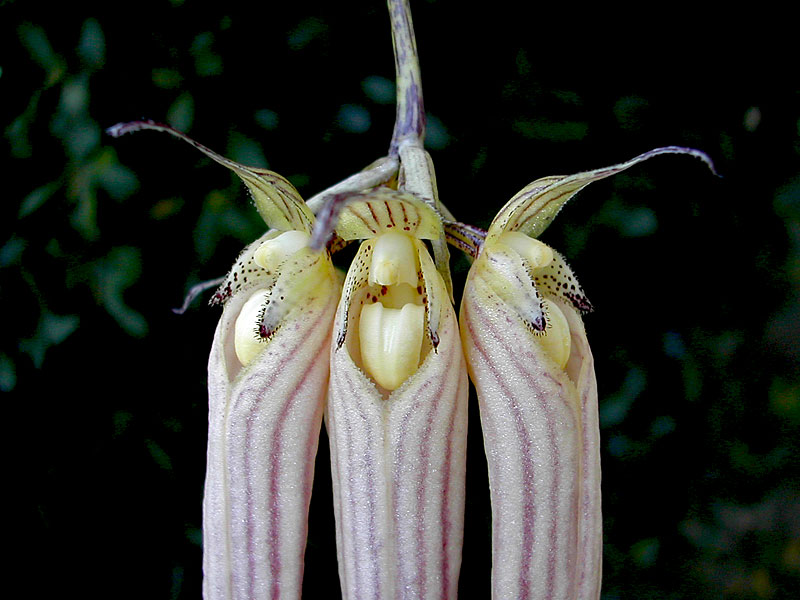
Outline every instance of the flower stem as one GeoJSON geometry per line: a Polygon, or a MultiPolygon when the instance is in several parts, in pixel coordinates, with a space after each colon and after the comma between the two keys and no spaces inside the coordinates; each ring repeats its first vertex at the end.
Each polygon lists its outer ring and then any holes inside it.
{"type": "Polygon", "coordinates": [[[409,143],[422,148],[425,132],[425,115],[422,94],[421,79],[416,44],[409,4],[408,0],[387,0],[391,22],[396,72],[396,91],[397,95],[396,120],[390,148],[390,156],[398,156],[402,144],[409,143]]]}

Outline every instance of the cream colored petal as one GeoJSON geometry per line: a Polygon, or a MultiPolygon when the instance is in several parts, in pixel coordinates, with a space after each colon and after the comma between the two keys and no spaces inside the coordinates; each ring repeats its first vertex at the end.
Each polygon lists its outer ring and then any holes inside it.
{"type": "Polygon", "coordinates": [[[666,154],[682,154],[701,159],[714,172],[713,164],[708,156],[704,153],[693,149],[680,147],[663,147],[649,151],[620,164],[567,176],[550,176],[535,181],[521,190],[504,206],[492,222],[487,235],[487,243],[492,243],[505,232],[517,231],[535,238],[539,236],[549,225],[564,205],[576,194],[590,183],[612,176],[653,157],[666,154]]]}
{"type": "Polygon", "coordinates": [[[238,361],[244,366],[249,365],[256,356],[264,349],[266,342],[259,334],[261,316],[270,295],[269,290],[258,290],[250,296],[243,306],[234,324],[234,348],[238,361]]]}
{"type": "Polygon", "coordinates": [[[550,295],[570,304],[583,315],[594,309],[579,284],[576,276],[561,254],[552,250],[552,260],[545,266],[532,270],[532,278],[539,292],[544,295],[550,295]]]}
{"type": "MultiPolygon", "coordinates": [[[[433,303],[439,344],[436,351],[428,351],[419,368],[394,391],[380,390],[359,366],[360,356],[352,352],[351,340],[331,347],[331,374],[325,423],[330,437],[339,570],[343,599],[412,598],[437,599],[456,598],[463,537],[463,524],[468,384],[454,311],[447,300],[444,285],[428,256],[428,268],[436,279],[426,283],[436,297],[446,301],[433,303]]],[[[356,314],[356,309],[341,302],[334,330],[340,331],[348,313],[356,314]]],[[[359,332],[351,316],[348,339],[359,332]]],[[[358,307],[358,294],[349,297],[358,307]]]]}
{"type": "Polygon", "coordinates": [[[554,255],[553,250],[547,245],[518,231],[504,232],[498,239],[498,243],[503,244],[512,248],[526,260],[531,268],[535,269],[545,267],[552,263],[554,255]]]}
{"type": "Polygon", "coordinates": [[[547,329],[540,335],[536,336],[535,341],[556,364],[561,369],[565,369],[570,356],[571,344],[571,337],[568,322],[558,304],[544,298],[542,302],[547,320],[547,329]]]}
{"type": "Polygon", "coordinates": [[[403,283],[416,287],[418,282],[416,250],[410,236],[397,232],[388,232],[375,237],[375,244],[370,265],[369,283],[388,286],[403,283]]]}
{"type": "Polygon", "coordinates": [[[560,311],[570,330],[570,357],[563,370],[535,333],[531,332],[517,313],[520,302],[510,306],[496,291],[503,288],[485,252],[474,264],[467,281],[461,307],[461,331],[468,368],[477,392],[489,471],[492,506],[492,597],[498,600],[508,598],[578,598],[585,600],[599,598],[601,532],[599,528],[599,460],[597,420],[586,415],[596,413],[596,390],[591,358],[579,318],[572,308],[548,298],[551,314],[560,311]],[[584,567],[581,561],[592,560],[584,567]]]}
{"type": "Polygon", "coordinates": [[[315,458],[329,372],[327,359],[333,319],[340,286],[329,259],[317,260],[303,252],[306,268],[296,268],[289,275],[282,273],[276,286],[289,292],[295,291],[302,297],[286,297],[273,334],[245,367],[235,352],[235,322],[251,296],[262,292],[239,292],[227,302],[217,328],[209,362],[209,426],[207,470],[204,501],[203,540],[204,597],[208,600],[264,600],[278,597],[300,599],[308,512],[315,458]],[[292,276],[306,279],[293,287],[288,279],[292,276]]]}
{"type": "Polygon", "coordinates": [[[310,234],[303,231],[292,230],[281,233],[275,237],[265,241],[258,247],[254,253],[253,259],[258,266],[269,271],[277,271],[284,262],[291,256],[303,248],[309,245],[310,238],[310,234]]]}
{"type": "Polygon", "coordinates": [[[388,390],[395,390],[417,370],[421,354],[425,318],[424,307],[412,304],[406,304],[401,308],[386,308],[379,302],[362,307],[359,328],[360,349],[365,370],[379,385],[388,390]]]}
{"type": "MultiPolygon", "coordinates": [[[[463,537],[467,402],[468,386],[453,308],[442,319],[438,352],[430,352],[418,370],[386,398],[353,361],[345,345],[340,348],[332,345],[330,385],[326,410],[326,425],[330,439],[338,556],[342,595],[345,600],[409,597],[435,600],[456,598],[463,537]]],[[[337,318],[343,318],[341,306],[337,318]]]]}

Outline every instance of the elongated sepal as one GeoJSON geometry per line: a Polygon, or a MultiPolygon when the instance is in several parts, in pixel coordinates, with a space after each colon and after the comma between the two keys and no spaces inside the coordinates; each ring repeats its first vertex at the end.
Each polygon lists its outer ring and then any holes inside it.
{"type": "Polygon", "coordinates": [[[261,216],[270,228],[282,231],[299,230],[310,233],[314,220],[312,212],[306,205],[293,185],[284,177],[270,170],[243,165],[220,155],[181,132],[168,125],[149,120],[119,123],[107,129],[107,133],[115,137],[139,130],[152,130],[168,133],[188,143],[216,162],[230,169],[240,177],[247,187],[261,216]]]}
{"type": "Polygon", "coordinates": [[[548,294],[545,302],[558,308],[560,325],[552,324],[542,332],[532,331],[519,309],[527,302],[534,306],[543,302],[527,281],[505,280],[509,271],[498,267],[491,257],[505,254],[501,249],[485,248],[468,275],[461,308],[461,330],[468,370],[477,390],[489,473],[492,504],[492,598],[587,600],[599,598],[601,543],[600,506],[599,433],[597,418],[597,394],[591,355],[580,318],[573,307],[548,294]],[[569,347],[567,363],[543,341],[549,335],[568,335],[557,348],[569,347]]]}
{"type": "MultiPolygon", "coordinates": [[[[349,343],[331,346],[331,377],[325,423],[330,437],[338,559],[342,594],[344,599],[411,598],[439,599],[456,597],[463,536],[463,523],[468,385],[455,316],[449,301],[439,307],[438,350],[428,352],[418,370],[390,394],[380,390],[351,356],[349,343]]],[[[340,304],[335,327],[340,330],[347,311],[340,304]]],[[[447,297],[443,284],[439,279],[437,295],[447,297]]]]}
{"type": "Polygon", "coordinates": [[[308,511],[317,445],[327,384],[331,328],[341,286],[327,255],[303,249],[286,260],[267,291],[271,296],[273,332],[244,366],[235,351],[235,323],[244,317],[240,312],[252,295],[264,291],[259,286],[235,293],[225,305],[214,339],[209,364],[209,435],[204,510],[204,597],[208,600],[255,600],[281,598],[300,598],[308,511]]]}
{"type": "Polygon", "coordinates": [[[641,162],[662,154],[685,154],[701,159],[714,172],[713,164],[706,154],[694,149],[673,146],[654,149],[625,162],[608,167],[566,176],[550,176],[535,181],[524,188],[511,199],[501,210],[492,222],[486,239],[487,243],[492,243],[504,232],[518,231],[535,238],[539,236],[549,225],[561,209],[573,196],[590,183],[615,175],[641,162]]]}

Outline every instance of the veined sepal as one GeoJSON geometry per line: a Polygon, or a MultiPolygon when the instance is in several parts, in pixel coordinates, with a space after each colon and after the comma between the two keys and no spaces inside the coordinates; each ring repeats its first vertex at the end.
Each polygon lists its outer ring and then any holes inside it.
{"type": "MultiPolygon", "coordinates": [[[[345,221],[339,236],[367,236],[350,266],[337,312],[330,358],[331,373],[326,410],[326,425],[330,439],[339,570],[343,599],[361,599],[409,597],[439,599],[456,597],[463,536],[463,524],[468,383],[455,314],[443,279],[420,235],[427,231],[442,237],[441,224],[429,207],[406,194],[380,190],[351,199],[341,213],[365,217],[345,221]],[[398,332],[376,332],[374,328],[384,326],[361,317],[363,309],[377,303],[385,303],[384,310],[413,307],[408,319],[425,319],[418,362],[389,384],[362,353],[372,351],[373,345],[363,343],[362,335],[393,335],[398,332]],[[405,219],[419,225],[407,231],[395,226],[405,219]],[[402,236],[384,244],[386,236],[402,236]],[[352,222],[358,233],[346,231],[352,222]],[[418,210],[422,219],[411,218],[418,210]]],[[[405,351],[393,357],[390,343],[384,360],[408,360],[405,351]]]]}
{"type": "Polygon", "coordinates": [[[209,359],[209,437],[207,475],[204,502],[204,593],[206,600],[244,600],[301,597],[308,514],[314,467],[329,371],[327,362],[333,319],[342,285],[326,250],[315,251],[302,244],[311,237],[302,229],[285,232],[271,231],[246,248],[217,294],[226,298],[209,359]]]}
{"type": "Polygon", "coordinates": [[[570,268],[558,253],[536,240],[570,198],[590,183],[614,175],[652,157],[670,153],[691,155],[700,158],[714,171],[710,159],[700,152],[682,147],[658,148],[624,163],[575,175],[544,177],[525,187],[500,210],[483,238],[473,240],[469,230],[451,223],[447,235],[477,257],[469,272],[462,301],[460,325],[468,369],[477,391],[490,479],[492,506],[492,598],[583,600],[598,600],[600,593],[602,550],[599,438],[597,391],[593,362],[580,314],[592,309],[570,268]]]}
{"type": "Polygon", "coordinates": [[[268,170],[245,166],[223,157],[169,126],[147,120],[113,126],[108,132],[115,136],[145,128],[172,134],[236,173],[244,182],[270,231],[245,248],[211,301],[225,306],[217,327],[209,361],[209,424],[206,483],[203,506],[203,593],[206,600],[269,600],[301,597],[308,514],[316,452],[329,373],[328,360],[332,323],[341,286],[326,249],[311,249],[308,244],[315,217],[288,180],[268,170]]]}
{"type": "Polygon", "coordinates": [[[620,164],[567,176],[550,176],[536,180],[517,193],[499,212],[492,222],[486,237],[486,243],[491,244],[504,233],[517,231],[537,239],[554,219],[566,203],[582,189],[591,183],[617,174],[653,157],[666,154],[680,154],[692,156],[703,161],[712,172],[716,173],[712,161],[705,153],[689,148],[670,146],[651,150],[620,164]]]}
{"type": "Polygon", "coordinates": [[[267,290],[270,299],[258,320],[252,323],[254,337],[260,322],[268,323],[272,333],[258,342],[262,347],[245,366],[236,355],[235,325],[246,302],[266,288],[255,286],[234,294],[226,303],[216,332],[209,361],[209,444],[204,506],[204,597],[209,600],[297,598],[301,595],[308,512],[316,453],[327,384],[330,336],[340,285],[327,253],[313,252],[306,247],[287,259],[267,290]]]}
{"type": "MultiPolygon", "coordinates": [[[[378,387],[351,355],[349,339],[341,346],[331,345],[331,374],[326,411],[326,425],[330,439],[339,572],[343,599],[359,599],[409,597],[437,599],[456,597],[463,539],[463,524],[468,385],[455,314],[449,302],[437,304],[437,350],[429,350],[416,371],[391,393],[378,387]]],[[[334,328],[340,332],[349,312],[355,320],[357,310],[340,303],[334,328]]],[[[436,284],[438,296],[445,300],[446,292],[440,278],[436,284]]],[[[347,339],[357,333],[355,326],[347,330],[347,339]]]]}
{"type": "Polygon", "coordinates": [[[167,133],[191,145],[216,162],[236,173],[246,186],[260,215],[270,228],[285,231],[296,229],[311,233],[314,221],[314,216],[291,183],[284,177],[270,170],[241,164],[219,154],[171,126],[150,120],[144,120],[117,124],[107,129],[107,133],[115,137],[141,130],[149,130],[167,133]]]}
{"type": "Polygon", "coordinates": [[[568,331],[550,325],[542,332],[535,331],[520,317],[516,306],[507,304],[495,291],[497,274],[482,255],[469,274],[461,306],[461,331],[468,368],[477,392],[489,472],[492,507],[492,598],[585,600],[599,597],[600,558],[599,431],[597,424],[597,397],[591,356],[580,319],[574,308],[551,296],[538,299],[554,306],[568,323],[568,331]],[[569,335],[567,365],[542,342],[548,335],[569,335]]]}

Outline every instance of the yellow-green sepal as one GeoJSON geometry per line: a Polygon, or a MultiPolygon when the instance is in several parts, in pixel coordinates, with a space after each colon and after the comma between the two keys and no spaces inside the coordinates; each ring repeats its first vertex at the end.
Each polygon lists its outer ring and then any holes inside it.
{"type": "Polygon", "coordinates": [[[502,208],[489,227],[486,239],[486,244],[492,244],[502,233],[518,231],[536,239],[547,228],[561,209],[573,196],[590,183],[615,175],[641,162],[662,154],[687,154],[703,160],[713,172],[713,164],[707,155],[696,150],[679,147],[662,147],[642,154],[628,161],[608,167],[566,176],[550,176],[535,181],[521,190],[502,208]]]}
{"type": "Polygon", "coordinates": [[[138,130],[152,130],[168,133],[188,143],[216,162],[228,168],[238,175],[248,188],[258,212],[269,228],[281,231],[296,230],[311,233],[315,217],[292,184],[284,177],[269,170],[240,164],[217,153],[170,126],[147,120],[116,124],[106,131],[114,137],[138,130]]]}
{"type": "Polygon", "coordinates": [[[389,231],[398,231],[419,239],[437,239],[445,237],[440,218],[432,208],[414,195],[382,187],[363,193],[348,195],[346,204],[339,213],[335,231],[343,240],[368,239],[389,231]]]}

